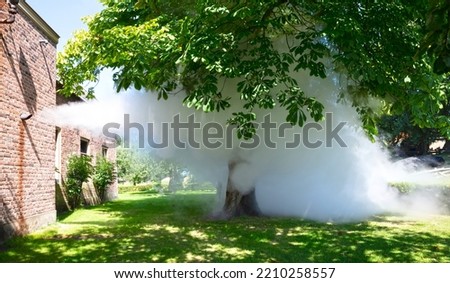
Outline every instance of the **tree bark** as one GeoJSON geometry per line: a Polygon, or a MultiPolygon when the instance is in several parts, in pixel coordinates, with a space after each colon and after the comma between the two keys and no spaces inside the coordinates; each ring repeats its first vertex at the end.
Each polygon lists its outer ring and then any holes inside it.
{"type": "Polygon", "coordinates": [[[222,209],[222,218],[229,219],[234,217],[243,216],[261,216],[261,212],[257,203],[254,187],[250,192],[244,194],[240,192],[239,188],[236,188],[233,184],[230,178],[238,162],[231,161],[228,166],[229,172],[228,174],[227,187],[224,205],[222,209]]]}

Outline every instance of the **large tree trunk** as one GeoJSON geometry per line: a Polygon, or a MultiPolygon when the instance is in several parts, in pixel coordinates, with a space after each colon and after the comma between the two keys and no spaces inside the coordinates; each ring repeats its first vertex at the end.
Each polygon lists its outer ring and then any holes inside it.
{"type": "Polygon", "coordinates": [[[221,213],[223,218],[228,219],[234,217],[246,215],[249,216],[260,216],[261,212],[258,206],[255,194],[255,190],[254,188],[249,192],[245,194],[241,193],[238,188],[234,187],[234,186],[230,178],[238,162],[233,161],[229,163],[228,170],[229,168],[228,177],[226,191],[225,202],[221,213]]]}
{"type": "Polygon", "coordinates": [[[225,203],[223,209],[224,214],[226,218],[230,218],[243,215],[252,216],[260,216],[261,214],[260,209],[259,209],[255,195],[255,191],[254,189],[249,193],[244,195],[238,191],[227,191],[225,203]]]}

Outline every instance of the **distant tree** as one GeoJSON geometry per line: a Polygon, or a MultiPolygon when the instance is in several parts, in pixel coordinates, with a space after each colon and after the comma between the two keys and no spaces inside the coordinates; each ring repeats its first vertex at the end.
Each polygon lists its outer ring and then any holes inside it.
{"type": "Polygon", "coordinates": [[[117,174],[118,180],[119,182],[123,182],[127,177],[130,172],[131,168],[132,160],[132,156],[127,150],[123,148],[120,144],[116,151],[116,158],[117,174]]]}
{"type": "Polygon", "coordinates": [[[145,156],[139,154],[137,150],[128,148],[123,148],[125,147],[121,146],[117,148],[117,156],[116,160],[119,179],[121,182],[125,181],[129,181],[135,185],[144,182],[149,181],[150,179],[151,161],[145,156]]]}
{"type": "Polygon", "coordinates": [[[144,182],[150,181],[159,183],[163,179],[167,177],[171,178],[170,180],[169,186],[171,190],[176,190],[178,186],[180,186],[182,182],[182,172],[186,170],[177,163],[166,160],[159,159],[152,155],[148,150],[119,147],[117,151],[117,155],[118,173],[122,181],[127,181],[131,182],[135,185],[144,182]]]}

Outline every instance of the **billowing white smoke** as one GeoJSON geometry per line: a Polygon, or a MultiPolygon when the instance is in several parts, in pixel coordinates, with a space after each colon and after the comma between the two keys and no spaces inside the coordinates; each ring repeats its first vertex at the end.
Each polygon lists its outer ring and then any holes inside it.
{"type": "MultiPolygon", "coordinates": [[[[259,128],[257,132],[259,143],[250,149],[244,148],[256,140],[245,141],[237,140],[235,132],[227,136],[226,121],[233,112],[242,110],[240,101],[233,91],[235,85],[229,81],[222,92],[224,96],[231,96],[233,108],[223,112],[205,113],[182,106],[183,92],[165,101],[157,101],[155,94],[140,93],[113,95],[102,100],[60,107],[46,113],[46,117],[53,116],[60,125],[75,125],[98,131],[116,132],[123,138],[129,136],[134,145],[149,147],[149,142],[158,143],[167,141],[169,146],[152,150],[157,155],[175,160],[188,166],[197,177],[224,186],[228,177],[228,162],[239,161],[231,177],[235,187],[245,192],[255,188],[257,200],[263,213],[270,215],[294,216],[323,221],[346,221],[359,220],[378,213],[406,211],[407,207],[399,201],[396,193],[388,187],[388,182],[404,178],[406,173],[390,163],[378,144],[370,142],[363,132],[355,109],[344,103],[336,103],[338,95],[342,90],[337,74],[330,73],[326,79],[315,78],[302,71],[297,77],[306,94],[318,98],[324,105],[327,119],[317,124],[310,124],[305,127],[280,130],[280,125],[285,122],[286,112],[283,108],[268,111],[258,110],[259,123],[263,122],[264,116],[270,113],[270,121],[278,124],[269,131],[259,128]],[[195,121],[202,124],[194,130],[180,129],[178,138],[173,128],[177,115],[181,123],[187,123],[191,114],[195,121]],[[216,125],[221,125],[225,136],[209,139],[209,149],[202,132],[207,124],[211,135],[220,131],[216,125]],[[164,123],[167,123],[169,137],[163,135],[164,123]],[[185,143],[187,148],[179,148],[179,142],[185,143]],[[210,148],[218,142],[223,144],[217,148],[210,148]],[[193,148],[196,142],[200,143],[200,148],[193,148]],[[293,141],[298,143],[291,149],[293,141]],[[149,125],[154,128],[149,133],[149,125]],[[273,142],[265,145],[265,141],[273,142]],[[213,127],[211,122],[217,122],[213,127]]],[[[416,211],[422,202],[417,201],[408,206],[416,211]]]]}

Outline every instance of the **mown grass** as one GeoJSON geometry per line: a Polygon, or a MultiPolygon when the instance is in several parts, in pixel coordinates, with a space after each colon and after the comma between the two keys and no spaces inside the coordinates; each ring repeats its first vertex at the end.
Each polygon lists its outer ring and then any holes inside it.
{"type": "Polygon", "coordinates": [[[211,192],[185,192],[168,195],[163,195],[145,191],[124,193],[119,200],[96,207],[78,210],[61,218],[59,222],[31,235],[8,241],[0,250],[0,262],[450,262],[450,216],[436,216],[425,219],[418,219],[396,216],[380,216],[364,222],[348,224],[333,224],[319,223],[290,218],[238,218],[227,221],[211,220],[207,216],[215,195],[211,192]]]}

